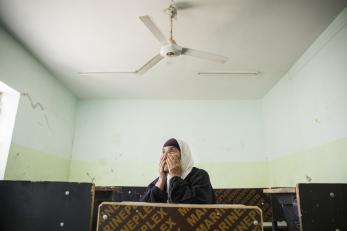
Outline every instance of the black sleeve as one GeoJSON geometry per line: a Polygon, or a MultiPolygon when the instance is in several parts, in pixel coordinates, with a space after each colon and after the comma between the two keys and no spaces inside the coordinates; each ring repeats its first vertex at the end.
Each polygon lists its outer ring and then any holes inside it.
{"type": "Polygon", "coordinates": [[[186,181],[179,177],[174,177],[170,180],[169,195],[169,203],[178,203],[201,204],[215,204],[215,197],[213,189],[210,182],[209,176],[207,172],[201,169],[188,179],[186,181]]]}
{"type": "Polygon", "coordinates": [[[166,203],[167,201],[167,195],[165,191],[163,191],[155,185],[158,179],[155,179],[147,188],[145,194],[141,197],[139,201],[144,202],[162,203],[166,203]]]}

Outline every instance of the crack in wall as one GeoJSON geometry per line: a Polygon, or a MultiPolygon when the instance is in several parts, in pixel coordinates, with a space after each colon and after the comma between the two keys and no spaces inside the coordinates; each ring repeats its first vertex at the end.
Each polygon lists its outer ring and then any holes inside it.
{"type": "Polygon", "coordinates": [[[46,115],[44,106],[39,102],[34,102],[34,101],[29,93],[21,93],[21,95],[25,97],[29,100],[31,108],[34,110],[36,110],[36,108],[38,108],[43,112],[46,124],[50,131],[53,132],[53,131],[50,125],[48,118],[48,116],[46,115]]]}
{"type": "Polygon", "coordinates": [[[34,103],[34,102],[29,93],[22,93],[21,95],[28,98],[29,102],[30,102],[31,106],[34,110],[38,107],[42,110],[40,111],[44,111],[45,110],[42,104],[39,102],[34,103]]]}

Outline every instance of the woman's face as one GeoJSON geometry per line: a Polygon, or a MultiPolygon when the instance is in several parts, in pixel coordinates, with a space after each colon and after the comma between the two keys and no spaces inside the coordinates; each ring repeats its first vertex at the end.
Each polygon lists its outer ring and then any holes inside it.
{"type": "MultiPolygon", "coordinates": [[[[181,155],[180,151],[175,147],[173,146],[166,146],[168,147],[163,147],[162,152],[162,153],[164,156],[165,161],[169,155],[172,156],[176,157],[179,161],[181,159],[181,155]]],[[[168,172],[168,168],[166,164],[163,171],[168,172]]]]}

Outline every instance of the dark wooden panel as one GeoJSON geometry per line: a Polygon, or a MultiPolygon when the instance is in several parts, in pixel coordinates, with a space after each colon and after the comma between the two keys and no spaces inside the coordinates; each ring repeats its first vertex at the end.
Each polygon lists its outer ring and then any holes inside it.
{"type": "Polygon", "coordinates": [[[282,221],[286,221],[287,226],[289,231],[298,231],[300,230],[298,214],[298,209],[297,205],[296,194],[294,193],[275,193],[271,194],[271,199],[273,214],[273,222],[282,221]]]}
{"type": "Polygon", "coordinates": [[[300,221],[302,230],[307,231],[327,230],[342,231],[347,230],[347,184],[298,184],[297,189],[299,210],[301,214],[300,221]]]}
{"type": "Polygon", "coordinates": [[[258,207],[252,206],[218,205],[211,205],[207,206],[203,205],[162,204],[158,203],[114,203],[102,203],[99,208],[98,221],[98,231],[129,230],[140,230],[144,231],[149,230],[201,230],[205,231],[214,230],[233,230],[256,231],[262,231],[262,212],[258,207]]]}
{"type": "Polygon", "coordinates": [[[0,231],[17,231],[21,230],[50,231],[56,230],[75,231],[86,231],[91,230],[91,216],[93,207],[94,189],[93,184],[87,183],[46,182],[12,181],[0,181],[0,231]]]}
{"type": "Polygon", "coordinates": [[[252,206],[258,206],[263,212],[263,217],[265,222],[272,221],[272,214],[271,201],[269,195],[263,193],[263,188],[246,188],[230,189],[227,188],[223,189],[214,189],[216,196],[217,204],[240,204],[252,206]]]}

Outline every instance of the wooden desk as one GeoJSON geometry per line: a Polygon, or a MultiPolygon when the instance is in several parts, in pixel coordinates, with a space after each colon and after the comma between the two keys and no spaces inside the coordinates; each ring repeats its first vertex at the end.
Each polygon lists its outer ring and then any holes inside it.
{"type": "Polygon", "coordinates": [[[279,194],[280,193],[291,193],[295,194],[296,192],[296,188],[294,187],[286,187],[282,188],[273,188],[263,189],[263,192],[266,193],[270,194],[273,193],[279,194]]]}
{"type": "Polygon", "coordinates": [[[232,230],[255,231],[263,231],[263,225],[262,212],[260,208],[256,206],[232,205],[215,204],[211,205],[183,204],[153,203],[135,202],[103,202],[99,207],[97,231],[135,230],[188,230],[232,230]]]}

